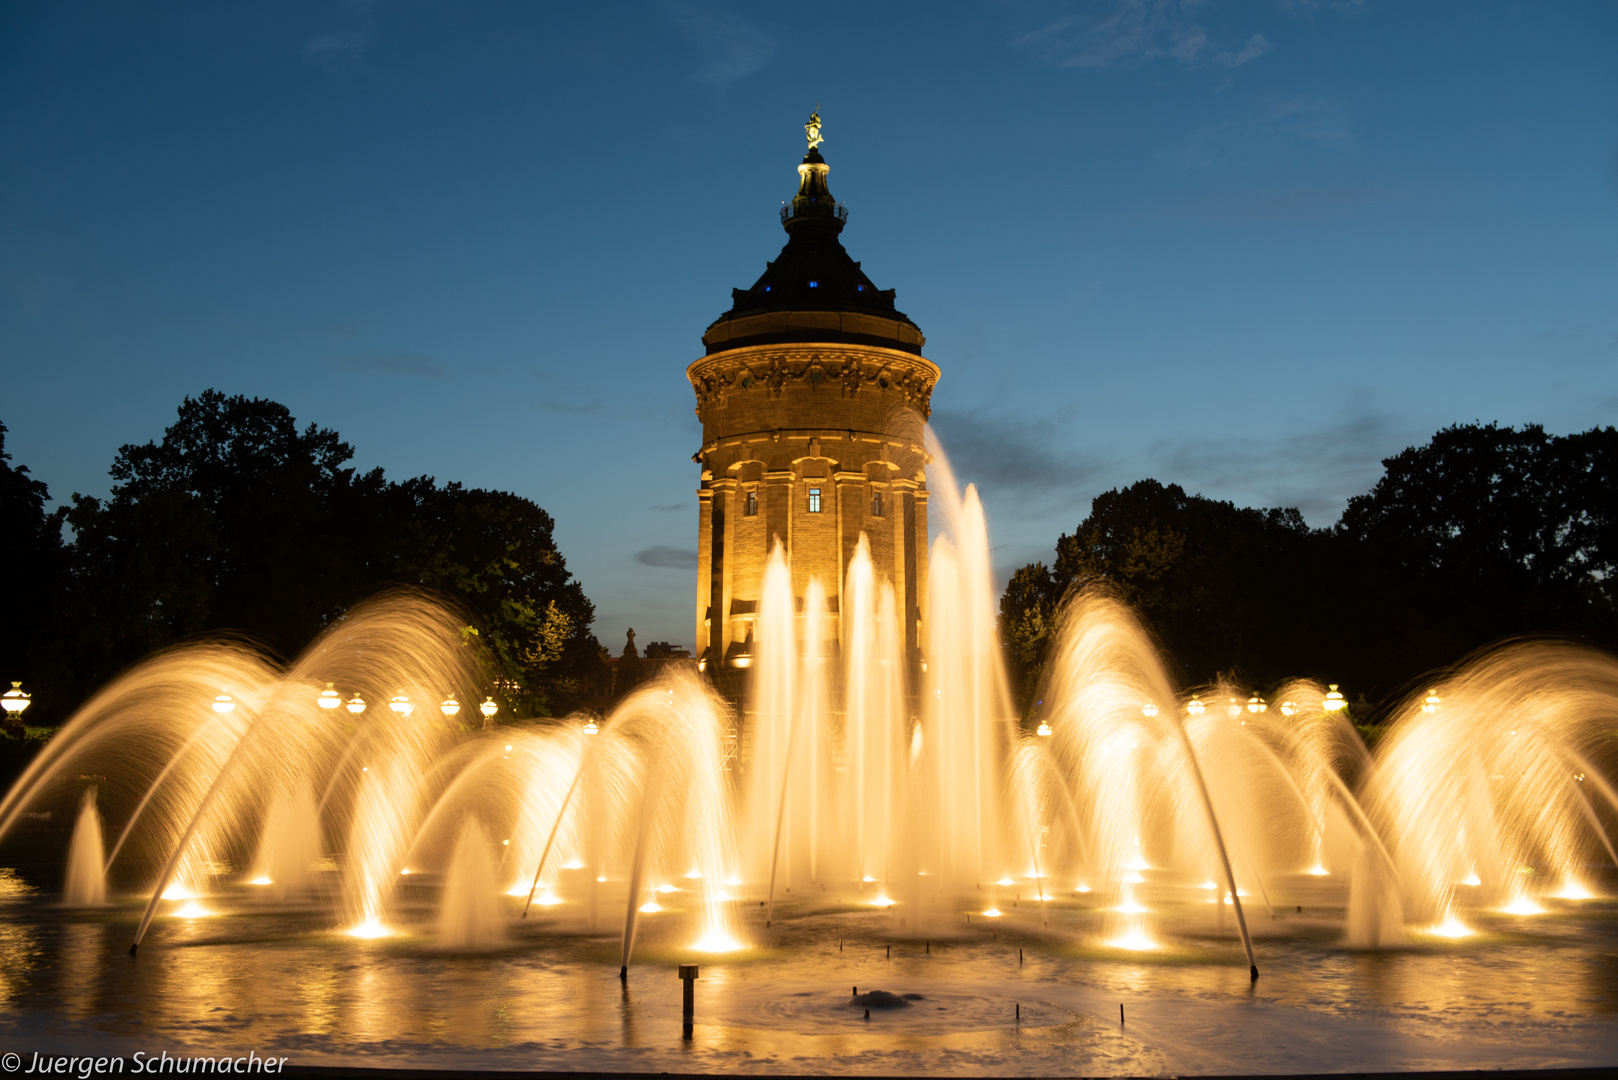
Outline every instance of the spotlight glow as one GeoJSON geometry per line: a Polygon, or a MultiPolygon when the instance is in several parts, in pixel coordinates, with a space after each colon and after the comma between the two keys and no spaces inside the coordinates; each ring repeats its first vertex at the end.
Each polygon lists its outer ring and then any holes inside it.
{"type": "Polygon", "coordinates": [[[1145,931],[1139,928],[1134,928],[1124,934],[1105,942],[1106,946],[1134,951],[1145,951],[1154,950],[1160,947],[1145,931]]]}
{"type": "Polygon", "coordinates": [[[176,917],[191,919],[212,916],[213,912],[203,907],[195,900],[190,900],[185,903],[174,913],[176,917]]]}
{"type": "Polygon", "coordinates": [[[563,902],[550,889],[546,889],[542,895],[536,898],[534,902],[539,905],[545,907],[554,906],[563,902]]]}
{"type": "Polygon", "coordinates": [[[711,931],[693,944],[692,948],[698,951],[708,953],[726,953],[740,950],[745,947],[742,943],[721,931],[711,931]]]}
{"type": "Polygon", "coordinates": [[[677,887],[670,884],[666,883],[658,886],[656,891],[661,894],[667,894],[680,891],[677,887]]]}
{"type": "Polygon", "coordinates": [[[988,917],[999,917],[1003,914],[996,908],[990,907],[992,908],[984,910],[981,914],[988,917]]]}
{"type": "Polygon", "coordinates": [[[272,879],[267,876],[261,875],[247,882],[247,884],[261,886],[269,885],[273,884],[272,879]]]}
{"type": "Polygon", "coordinates": [[[1526,896],[1518,896],[1499,910],[1503,913],[1517,915],[1535,915],[1544,913],[1545,909],[1526,896]]]}
{"type": "Polygon", "coordinates": [[[1132,899],[1128,899],[1116,906],[1113,910],[1123,913],[1136,914],[1145,913],[1149,910],[1132,899]]]}
{"type": "Polygon", "coordinates": [[[1444,921],[1429,928],[1428,932],[1436,936],[1452,939],[1457,939],[1470,936],[1475,932],[1451,914],[1444,921]]]}
{"type": "Polygon", "coordinates": [[[576,859],[563,864],[563,869],[573,870],[582,869],[585,865],[580,861],[576,859]]]}
{"type": "Polygon", "coordinates": [[[1322,865],[1316,864],[1307,871],[1308,874],[1314,876],[1328,876],[1329,872],[1322,865]]]}
{"type": "Polygon", "coordinates": [[[1477,874],[1473,871],[1460,883],[1469,886],[1476,887],[1481,885],[1481,881],[1477,874]]]}
{"type": "Polygon", "coordinates": [[[895,902],[889,898],[885,894],[881,894],[869,902],[874,906],[883,907],[891,907],[895,902]]]}
{"type": "Polygon", "coordinates": [[[1014,885],[1014,881],[1009,878],[1002,878],[997,883],[998,885],[1005,886],[1010,886],[1014,885]]]}
{"type": "Polygon", "coordinates": [[[1091,890],[1089,886],[1081,884],[1076,887],[1075,891],[1079,893],[1089,893],[1091,890]]]}
{"type": "Polygon", "coordinates": [[[393,932],[381,923],[379,919],[373,917],[347,930],[347,934],[352,937],[364,939],[374,939],[391,936],[393,932]]]}
{"type": "Polygon", "coordinates": [[[1568,900],[1586,900],[1594,898],[1594,894],[1581,884],[1576,882],[1568,882],[1561,891],[1555,894],[1558,898],[1568,900]]]}
{"type": "Polygon", "coordinates": [[[169,900],[189,900],[194,899],[199,895],[183,884],[176,882],[168,887],[162,895],[162,899],[169,900]]]}
{"type": "Polygon", "coordinates": [[[873,883],[876,879],[869,875],[865,875],[861,880],[865,883],[873,883]]]}
{"type": "Polygon", "coordinates": [[[656,913],[665,910],[655,900],[651,900],[637,909],[642,913],[656,913]]]}

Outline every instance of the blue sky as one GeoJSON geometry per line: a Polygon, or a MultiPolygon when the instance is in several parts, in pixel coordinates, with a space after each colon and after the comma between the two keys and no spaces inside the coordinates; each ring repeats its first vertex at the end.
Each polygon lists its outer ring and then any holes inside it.
{"type": "Polygon", "coordinates": [[[12,454],[61,497],[104,493],[117,446],[159,437],[183,397],[208,388],[273,398],[351,441],[363,466],[521,492],[554,514],[563,551],[598,608],[598,633],[616,651],[629,624],[641,639],[691,643],[698,426],[683,368],[701,353],[700,334],[784,243],[775,209],[794,192],[806,114],[821,106],[832,190],[852,211],[844,246],[928,334],[926,354],[943,368],[933,422],[962,478],[982,487],[1001,572],[1048,554],[1098,492],[1148,476],[1247,505],[1296,505],[1321,526],[1380,475],[1379,460],[1455,421],[1539,422],[1560,433],[1618,421],[1618,3],[1263,2],[741,3],[77,3],[66,0],[0,8],[0,412],[12,454]]]}

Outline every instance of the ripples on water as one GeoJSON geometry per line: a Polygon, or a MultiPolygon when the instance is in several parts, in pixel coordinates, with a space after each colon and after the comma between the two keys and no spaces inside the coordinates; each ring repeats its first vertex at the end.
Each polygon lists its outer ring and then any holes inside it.
{"type": "Polygon", "coordinates": [[[1618,905],[1602,901],[1537,917],[1495,917],[1471,940],[1383,952],[1345,950],[1340,909],[1255,919],[1264,977],[1250,988],[1233,932],[1217,933],[1204,912],[1181,911],[1166,947],[1143,959],[1091,944],[1103,916],[1073,900],[1052,904],[1049,930],[1022,908],[987,926],[982,919],[926,942],[899,936],[896,915],[782,903],[773,928],[745,927],[762,948],[721,962],[690,955],[649,926],[627,989],[616,978],[617,939],[610,935],[556,935],[548,919],[520,921],[510,900],[511,947],[480,955],[449,955],[433,947],[431,904],[402,907],[399,936],[366,942],[333,933],[326,911],[267,911],[249,894],[205,898],[224,915],[159,921],[137,961],[123,955],[138,908],[128,899],[95,914],[63,911],[17,871],[0,872],[0,1000],[6,1049],[221,1050],[229,1046],[287,1053],[295,1063],[455,1064],[494,1068],[780,1071],[1003,1072],[1269,1071],[1612,1063],[1618,1032],[1618,905]],[[693,1038],[681,1039],[677,962],[701,963],[693,1038]],[[908,1009],[864,1011],[849,1004],[853,988],[923,995],[908,1009]]]}

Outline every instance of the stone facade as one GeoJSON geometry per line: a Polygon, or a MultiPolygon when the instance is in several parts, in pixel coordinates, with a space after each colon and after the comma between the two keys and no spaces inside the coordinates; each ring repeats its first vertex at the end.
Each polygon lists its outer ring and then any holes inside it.
{"type": "Polygon", "coordinates": [[[829,636],[838,637],[841,594],[861,533],[869,539],[877,580],[891,582],[905,625],[906,652],[914,661],[925,644],[928,525],[923,431],[939,369],[920,355],[922,332],[893,306],[893,292],[877,290],[836,240],[847,214],[825,189],[826,166],[813,149],[800,167],[800,194],[781,216],[791,240],[751,290],[734,290],[735,306],[704,333],[707,354],[687,368],[703,429],[699,496],[696,652],[709,663],[731,667],[755,628],[767,560],[777,539],[790,557],[794,593],[802,603],[811,577],[819,580],[830,601],[829,636]]]}

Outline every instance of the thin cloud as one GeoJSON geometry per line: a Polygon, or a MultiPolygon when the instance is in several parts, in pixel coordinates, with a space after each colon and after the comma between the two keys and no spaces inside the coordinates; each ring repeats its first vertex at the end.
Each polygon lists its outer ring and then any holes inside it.
{"type": "Polygon", "coordinates": [[[673,512],[686,510],[690,504],[682,503],[672,503],[670,504],[655,504],[650,506],[649,510],[656,512],[673,512]]]}
{"type": "Polygon", "coordinates": [[[1233,52],[1227,50],[1218,52],[1214,57],[1215,61],[1228,68],[1236,68],[1266,54],[1274,48],[1273,44],[1260,33],[1255,33],[1239,51],[1233,52]]]}
{"type": "Polygon", "coordinates": [[[775,39],[755,24],[714,4],[667,0],[660,5],[664,16],[697,51],[701,59],[691,78],[716,88],[721,88],[762,70],[774,56],[778,46],[775,39]]]}
{"type": "Polygon", "coordinates": [[[1429,438],[1399,417],[1363,406],[1347,408],[1339,420],[1309,432],[1267,439],[1259,437],[1240,438],[1223,433],[1205,438],[1165,440],[1151,447],[1146,456],[1148,475],[1212,497],[1229,498],[1240,504],[1298,508],[1315,528],[1335,522],[1350,497],[1368,491],[1382,475],[1382,459],[1429,438]]]}
{"type": "Polygon", "coordinates": [[[1239,49],[1220,47],[1191,13],[1203,5],[1197,0],[1113,0],[1107,3],[1087,3],[1013,40],[1012,44],[1057,67],[1095,69],[1135,67],[1157,59],[1171,59],[1185,66],[1208,61],[1231,69],[1244,65],[1272,50],[1273,44],[1260,33],[1253,33],[1239,49]]]}
{"type": "Polygon", "coordinates": [[[694,570],[698,564],[698,556],[696,551],[659,545],[654,545],[636,553],[635,558],[637,562],[650,567],[667,569],[694,570]]]}
{"type": "Polygon", "coordinates": [[[1211,193],[1165,205],[1156,216],[1169,219],[1196,219],[1235,224],[1265,221],[1305,223],[1340,217],[1379,203],[1388,202],[1404,196],[1393,189],[1368,185],[1349,185],[1340,187],[1229,191],[1211,193]]]}
{"type": "Polygon", "coordinates": [[[373,352],[341,354],[333,358],[333,363],[337,366],[354,370],[388,374],[410,375],[434,378],[444,378],[444,369],[431,357],[422,354],[400,351],[379,351],[373,352]]]}
{"type": "Polygon", "coordinates": [[[1159,162],[1191,172],[1213,174],[1241,172],[1282,159],[1301,150],[1342,154],[1353,152],[1356,144],[1351,108],[1337,99],[1294,97],[1269,102],[1199,128],[1179,142],[1158,153],[1159,162]]]}
{"type": "Polygon", "coordinates": [[[1021,505],[1058,504],[1067,501],[1102,473],[1104,466],[1098,461],[1059,452],[1065,423],[1060,419],[992,416],[983,413],[934,410],[930,423],[960,484],[975,483],[982,490],[1021,505]]]}
{"type": "Polygon", "coordinates": [[[306,62],[332,72],[352,69],[361,65],[369,50],[376,28],[374,0],[344,0],[338,6],[338,13],[345,26],[315,34],[304,41],[301,51],[306,62]]]}

